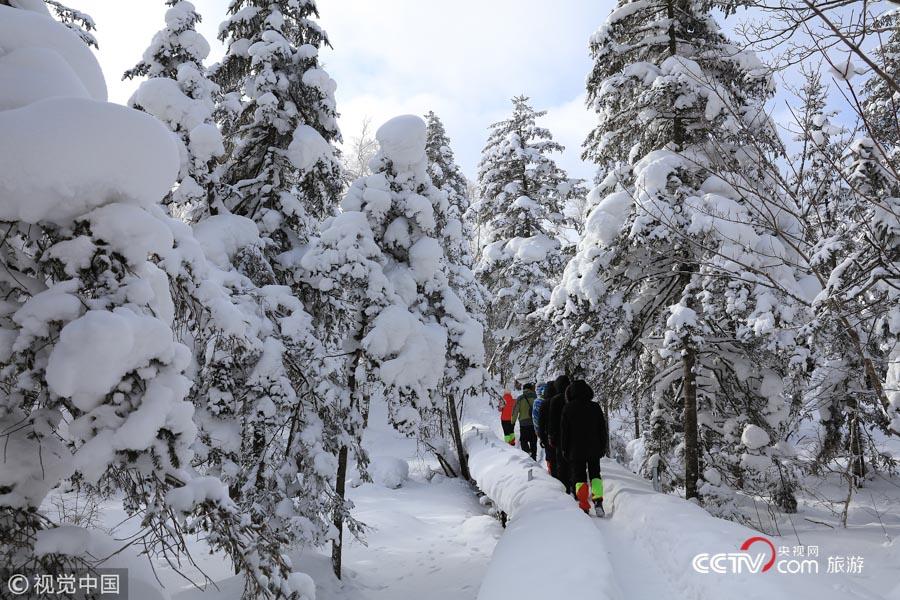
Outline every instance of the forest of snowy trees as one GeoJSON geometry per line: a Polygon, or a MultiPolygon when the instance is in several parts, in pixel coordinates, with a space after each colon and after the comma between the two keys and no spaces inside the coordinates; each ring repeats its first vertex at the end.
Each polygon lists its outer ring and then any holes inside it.
{"type": "Polygon", "coordinates": [[[372,405],[386,405],[390,424],[434,456],[447,476],[470,479],[462,435],[468,407],[493,405],[517,380],[548,381],[563,373],[589,381],[612,421],[612,453],[660,490],[695,500],[716,516],[753,524],[740,499],[756,498],[776,512],[793,513],[807,480],[837,474],[851,499],[872,473],[893,474],[897,464],[882,442],[900,435],[900,17],[895,7],[852,1],[622,0],[588,42],[587,100],[595,126],[584,133],[583,158],[597,168],[594,182],[571,177],[556,161],[561,149],[529,97],[514,96],[507,117],[490,126],[472,187],[457,163],[446,128],[437,114],[397,116],[343,146],[334,81],[323,67],[319,52],[330,45],[314,0],[230,0],[219,33],[227,53],[213,65],[195,6],[186,0],[166,0],[165,21],[125,77],[141,82],[126,107],[108,102],[105,79],[94,56],[96,26],[90,16],[51,0],[0,0],[0,567],[51,571],[100,565],[91,527],[60,523],[46,505],[60,490],[97,498],[117,497],[142,526],[133,547],[176,564],[188,560],[185,537],[199,534],[245,578],[243,598],[314,598],[314,584],[288,550],[326,547],[339,577],[344,539],[366,533],[346,494],[349,467],[365,476],[369,457],[362,443],[372,405]],[[778,70],[800,73],[786,125],[772,118],[778,70]]]}

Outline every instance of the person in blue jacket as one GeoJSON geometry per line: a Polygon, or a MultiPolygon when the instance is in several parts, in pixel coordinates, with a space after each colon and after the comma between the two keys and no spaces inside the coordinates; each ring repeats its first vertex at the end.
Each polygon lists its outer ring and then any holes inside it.
{"type": "Polygon", "coordinates": [[[532,410],[532,423],[539,438],[540,436],[540,410],[545,398],[545,392],[548,386],[544,383],[536,385],[536,398],[532,410]]]}

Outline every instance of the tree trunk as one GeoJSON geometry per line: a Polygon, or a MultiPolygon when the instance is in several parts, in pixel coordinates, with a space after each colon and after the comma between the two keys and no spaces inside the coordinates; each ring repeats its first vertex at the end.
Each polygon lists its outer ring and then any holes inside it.
{"type": "Polygon", "coordinates": [[[866,467],[860,428],[858,404],[857,399],[851,395],[848,397],[849,419],[849,440],[850,466],[850,472],[854,488],[862,487],[864,478],[866,474],[866,467]]]}
{"type": "MultiPolygon", "coordinates": [[[[337,539],[332,542],[332,566],[336,577],[341,580],[342,561],[343,522],[344,518],[343,509],[343,502],[345,498],[348,455],[348,446],[342,446],[339,451],[337,472],[336,477],[335,491],[342,505],[336,509],[332,519],[338,533],[337,539]]],[[[348,390],[351,400],[351,408],[357,400],[357,386],[356,371],[362,356],[362,350],[357,348],[348,378],[348,390]]],[[[368,419],[368,407],[366,402],[363,406],[363,429],[365,429],[368,419]]]]}
{"type": "Polygon", "coordinates": [[[694,370],[696,359],[695,351],[690,344],[686,344],[683,353],[683,379],[684,413],[683,417],[684,435],[685,487],[685,498],[698,498],[697,484],[699,477],[699,458],[697,412],[696,377],[694,370]]]}
{"type": "Polygon", "coordinates": [[[471,476],[468,467],[467,457],[462,443],[460,422],[455,399],[452,394],[448,394],[447,401],[448,410],[454,442],[456,449],[459,463],[460,475],[467,481],[471,481],[471,476]]]}
{"type": "MultiPolygon", "coordinates": [[[[342,507],[335,510],[333,522],[337,530],[337,539],[333,541],[332,548],[332,564],[334,573],[337,578],[341,580],[342,561],[343,521],[343,512],[342,507]]],[[[348,447],[342,446],[339,452],[337,476],[335,489],[336,493],[343,503],[345,496],[347,467],[348,459],[348,447]]]]}
{"type": "Polygon", "coordinates": [[[640,408],[641,404],[640,397],[636,395],[633,402],[634,434],[634,439],[640,438],[640,408]]]}

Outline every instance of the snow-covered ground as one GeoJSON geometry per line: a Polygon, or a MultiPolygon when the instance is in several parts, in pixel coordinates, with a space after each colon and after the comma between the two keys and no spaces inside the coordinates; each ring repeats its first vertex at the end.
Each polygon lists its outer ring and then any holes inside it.
{"type": "MultiPolygon", "coordinates": [[[[292,556],[296,566],[316,579],[317,600],[389,600],[415,598],[434,600],[489,600],[502,597],[539,600],[570,585],[577,589],[590,588],[591,598],[628,599],[661,598],[700,600],[715,598],[850,600],[900,599],[900,498],[895,480],[872,480],[853,503],[846,530],[837,525],[836,516],[808,496],[795,516],[778,520],[782,536],[766,536],[777,547],[816,546],[819,551],[820,574],[751,573],[705,574],[694,572],[691,559],[698,553],[735,553],[746,539],[761,534],[753,529],[709,515],[705,510],[674,496],[654,492],[649,483],[608,458],[603,461],[607,517],[599,520],[580,513],[574,500],[564,495],[561,486],[523,452],[502,442],[493,427],[470,428],[467,434],[473,473],[480,486],[511,518],[505,531],[466,483],[439,475],[436,461],[413,442],[387,427],[383,407],[375,406],[363,444],[376,461],[390,465],[395,458],[404,461],[409,473],[395,490],[380,483],[361,483],[353,472],[348,493],[355,505],[354,516],[368,526],[364,543],[346,536],[343,582],[332,576],[328,548],[292,556]],[[864,561],[860,574],[827,573],[830,557],[862,556],[864,561]]],[[[199,582],[201,570],[217,583],[203,591],[195,589],[179,573],[161,561],[155,561],[156,573],[174,600],[236,600],[240,595],[243,579],[234,576],[223,557],[210,554],[201,539],[188,540],[196,565],[183,564],[179,570],[199,582]]],[[[119,502],[110,501],[98,506],[102,527],[119,538],[134,534],[138,525],[127,518],[119,502]]],[[[820,489],[823,496],[836,490],[820,489]]]]}
{"type": "Polygon", "coordinates": [[[362,598],[369,600],[393,600],[403,598],[426,598],[430,600],[462,600],[475,598],[495,545],[503,532],[499,520],[488,515],[485,507],[480,504],[474,490],[462,480],[443,477],[435,460],[418,448],[413,441],[390,429],[382,406],[375,405],[370,415],[370,426],[364,438],[364,446],[373,458],[388,457],[402,458],[410,463],[410,478],[397,489],[390,489],[375,483],[366,483],[350,488],[349,496],[355,505],[354,516],[369,527],[365,545],[352,539],[345,542],[345,580],[354,591],[348,595],[332,595],[320,593],[317,600],[338,600],[362,598]]]}
{"type": "MultiPolygon", "coordinates": [[[[314,578],[317,588],[317,600],[392,600],[410,598],[427,598],[431,600],[463,600],[475,598],[502,529],[498,520],[488,514],[471,487],[463,481],[436,474],[438,464],[413,442],[387,426],[385,406],[375,404],[372,409],[363,444],[375,462],[387,463],[399,458],[408,464],[409,476],[395,490],[378,483],[361,483],[355,473],[351,474],[348,494],[355,506],[352,514],[368,527],[364,542],[358,541],[345,532],[345,548],[342,581],[338,581],[331,572],[329,548],[294,556],[294,565],[314,578]]],[[[209,561],[198,555],[198,563],[211,577],[220,581],[203,592],[188,588],[172,596],[178,600],[236,600],[240,595],[242,579],[232,577],[221,558],[207,556],[209,561]]],[[[176,589],[187,587],[169,570],[163,570],[165,582],[176,589]]]]}
{"type": "Polygon", "coordinates": [[[513,589],[516,597],[535,598],[546,597],[541,574],[519,573],[517,566],[530,561],[560,575],[554,579],[554,589],[565,596],[569,586],[582,590],[585,578],[600,583],[591,587],[594,598],[668,598],[704,600],[710,598],[812,598],[830,600],[900,598],[900,550],[895,542],[900,533],[895,480],[871,481],[861,495],[873,498],[869,503],[856,500],[846,529],[834,525],[835,517],[819,506],[801,503],[799,512],[779,524],[782,535],[763,536],[774,545],[776,562],[767,572],[700,573],[693,567],[696,555],[744,554],[752,558],[761,555],[767,561],[773,556],[764,542],[755,542],[746,553],[739,551],[745,541],[762,535],[757,530],[714,517],[700,507],[675,496],[655,492],[649,483],[608,458],[603,461],[607,518],[590,521],[537,464],[520,451],[505,444],[489,428],[467,430],[466,444],[472,454],[472,471],[480,487],[510,515],[510,527],[500,542],[478,598],[492,600],[513,589]],[[799,546],[817,548],[817,573],[783,573],[778,570],[799,567],[794,555],[799,546]],[[863,557],[860,572],[850,573],[850,557],[863,557]],[[832,572],[833,564],[844,563],[843,572],[832,572]]]}

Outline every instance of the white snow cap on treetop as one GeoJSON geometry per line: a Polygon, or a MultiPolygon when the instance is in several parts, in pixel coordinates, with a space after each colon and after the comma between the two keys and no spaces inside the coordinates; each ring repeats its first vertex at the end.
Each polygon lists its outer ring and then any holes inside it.
{"type": "Polygon", "coordinates": [[[95,100],[107,101],[106,83],[100,66],[89,47],[72,31],[46,14],[46,10],[38,11],[31,6],[37,2],[16,1],[24,10],[0,5],[0,52],[6,54],[22,48],[44,48],[55,52],[68,63],[73,72],[81,81],[85,88],[95,100]]]}
{"type": "Polygon", "coordinates": [[[157,204],[171,188],[178,174],[179,158],[176,140],[160,121],[144,113],[120,106],[86,99],[67,98],[42,100],[19,109],[0,112],[0,152],[5,166],[0,177],[0,220],[33,223],[44,221],[63,224],[102,205],[118,202],[149,206],[157,204]]]}
{"type": "Polygon", "coordinates": [[[384,155],[393,162],[397,168],[408,167],[423,160],[425,152],[426,138],[426,124],[423,119],[415,115],[401,115],[386,122],[376,131],[376,138],[384,155]]]}

